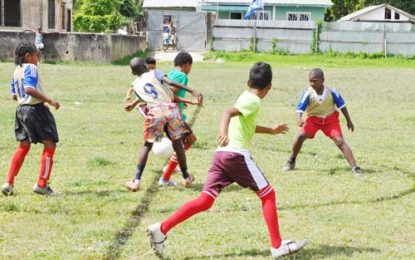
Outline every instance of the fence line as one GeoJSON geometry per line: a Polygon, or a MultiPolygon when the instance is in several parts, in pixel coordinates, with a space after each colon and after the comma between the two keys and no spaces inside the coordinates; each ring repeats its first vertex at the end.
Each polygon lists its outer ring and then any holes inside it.
{"type": "Polygon", "coordinates": [[[383,53],[386,55],[401,55],[409,57],[415,56],[415,25],[408,23],[386,23],[364,22],[340,22],[324,23],[320,26],[314,22],[269,21],[235,20],[217,20],[213,28],[212,47],[213,50],[233,51],[241,51],[249,49],[261,52],[266,51],[272,51],[285,52],[295,54],[302,54],[311,53],[317,49],[322,52],[333,51],[343,53],[347,52],[362,53],[383,53]]]}

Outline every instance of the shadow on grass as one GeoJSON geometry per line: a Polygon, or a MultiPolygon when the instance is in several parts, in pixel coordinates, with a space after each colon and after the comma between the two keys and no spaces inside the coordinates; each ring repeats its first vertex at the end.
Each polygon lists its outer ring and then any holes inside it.
{"type": "MultiPolygon", "coordinates": [[[[297,259],[324,258],[329,257],[351,257],[355,254],[370,253],[377,253],[381,252],[379,249],[367,247],[358,247],[340,246],[336,246],[320,245],[316,248],[304,249],[294,255],[296,260],[297,259]]],[[[211,259],[233,257],[266,257],[270,256],[270,250],[262,250],[260,251],[253,249],[249,250],[244,250],[240,252],[235,253],[223,254],[200,256],[195,256],[187,257],[183,258],[187,260],[194,259],[211,259]]]]}
{"type": "Polygon", "coordinates": [[[104,190],[100,191],[92,190],[74,191],[67,191],[63,192],[60,194],[58,195],[67,196],[75,196],[90,195],[94,195],[98,197],[107,197],[113,195],[117,193],[126,193],[126,191],[122,190],[121,191],[121,188],[117,190],[104,190]]]}
{"type": "Polygon", "coordinates": [[[136,208],[131,214],[129,218],[122,229],[117,232],[113,241],[109,247],[106,253],[103,257],[103,259],[119,259],[124,245],[126,244],[129,239],[133,234],[135,229],[137,228],[145,214],[148,210],[150,205],[158,190],[158,181],[162,173],[163,172],[157,172],[154,177],[150,185],[147,189],[139,204],[136,208]]]}
{"type": "MultiPolygon", "coordinates": [[[[400,192],[396,194],[385,196],[380,197],[364,201],[353,200],[349,201],[339,201],[329,202],[321,204],[309,205],[311,204],[303,205],[298,205],[283,207],[278,207],[278,210],[283,210],[309,208],[317,208],[336,205],[354,205],[371,204],[388,201],[396,200],[401,198],[415,193],[415,173],[401,169],[401,168],[395,166],[391,169],[388,170],[397,171],[407,176],[412,179],[413,183],[412,187],[406,190],[400,192]]],[[[385,169],[389,168],[385,166],[381,166],[385,169]]],[[[367,171],[363,169],[364,173],[367,171]]],[[[355,178],[360,178],[359,176],[355,178]]]]}

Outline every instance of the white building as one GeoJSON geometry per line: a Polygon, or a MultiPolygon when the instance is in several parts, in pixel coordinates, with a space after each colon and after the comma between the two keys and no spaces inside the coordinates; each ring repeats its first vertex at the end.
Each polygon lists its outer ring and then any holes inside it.
{"type": "Polygon", "coordinates": [[[345,16],[338,20],[341,21],[368,21],[372,22],[374,21],[389,22],[387,21],[394,22],[408,22],[415,23],[415,16],[412,15],[404,11],[390,5],[386,4],[380,4],[382,5],[369,6],[365,8],[345,16]]]}

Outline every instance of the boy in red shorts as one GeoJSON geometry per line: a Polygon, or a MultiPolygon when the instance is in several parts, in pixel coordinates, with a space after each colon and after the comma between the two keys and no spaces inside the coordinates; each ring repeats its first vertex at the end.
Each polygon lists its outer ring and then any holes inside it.
{"type": "Polygon", "coordinates": [[[304,93],[298,104],[296,112],[297,114],[298,124],[301,128],[299,133],[292,147],[292,151],[289,159],[283,169],[285,171],[290,171],[295,168],[296,160],[298,153],[299,153],[303,143],[307,139],[312,139],[318,130],[322,130],[324,134],[332,139],[342,152],[344,156],[352,168],[352,172],[358,175],[362,174],[361,168],[357,165],[350,147],[345,141],[343,137],[339,119],[339,111],[340,109],[347,121],[347,126],[349,130],[354,131],[354,126],[349,115],[345,102],[339,93],[333,88],[329,88],[324,85],[324,72],[320,69],[315,67],[309,74],[309,79],[310,85],[304,93]],[[307,112],[307,118],[304,120],[302,116],[304,112],[307,112]]]}
{"type": "Polygon", "coordinates": [[[306,241],[300,241],[282,240],[279,230],[278,217],[276,207],[276,195],[274,190],[253,160],[248,150],[251,139],[255,133],[260,133],[274,135],[285,133],[289,128],[284,124],[269,128],[257,125],[256,118],[260,109],[261,100],[266,96],[271,88],[272,72],[269,64],[258,62],[251,68],[248,83],[248,89],[241,94],[234,105],[224,111],[220,124],[220,133],[217,139],[218,146],[203,189],[198,198],[186,203],[173,214],[162,222],[150,225],[148,231],[152,248],[159,256],[163,256],[164,250],[164,242],[169,231],[177,225],[195,215],[211,208],[222,189],[235,182],[244,187],[248,187],[255,192],[262,203],[262,211],[268,230],[271,242],[271,255],[275,259],[298,251],[305,246],[306,241]]]}

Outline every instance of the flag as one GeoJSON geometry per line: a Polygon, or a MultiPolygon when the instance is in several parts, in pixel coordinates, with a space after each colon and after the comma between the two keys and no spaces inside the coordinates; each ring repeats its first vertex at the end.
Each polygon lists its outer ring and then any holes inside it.
{"type": "Polygon", "coordinates": [[[250,19],[253,14],[256,10],[261,9],[263,8],[263,4],[262,0],[253,0],[252,4],[249,7],[244,17],[244,19],[250,19]]]}

